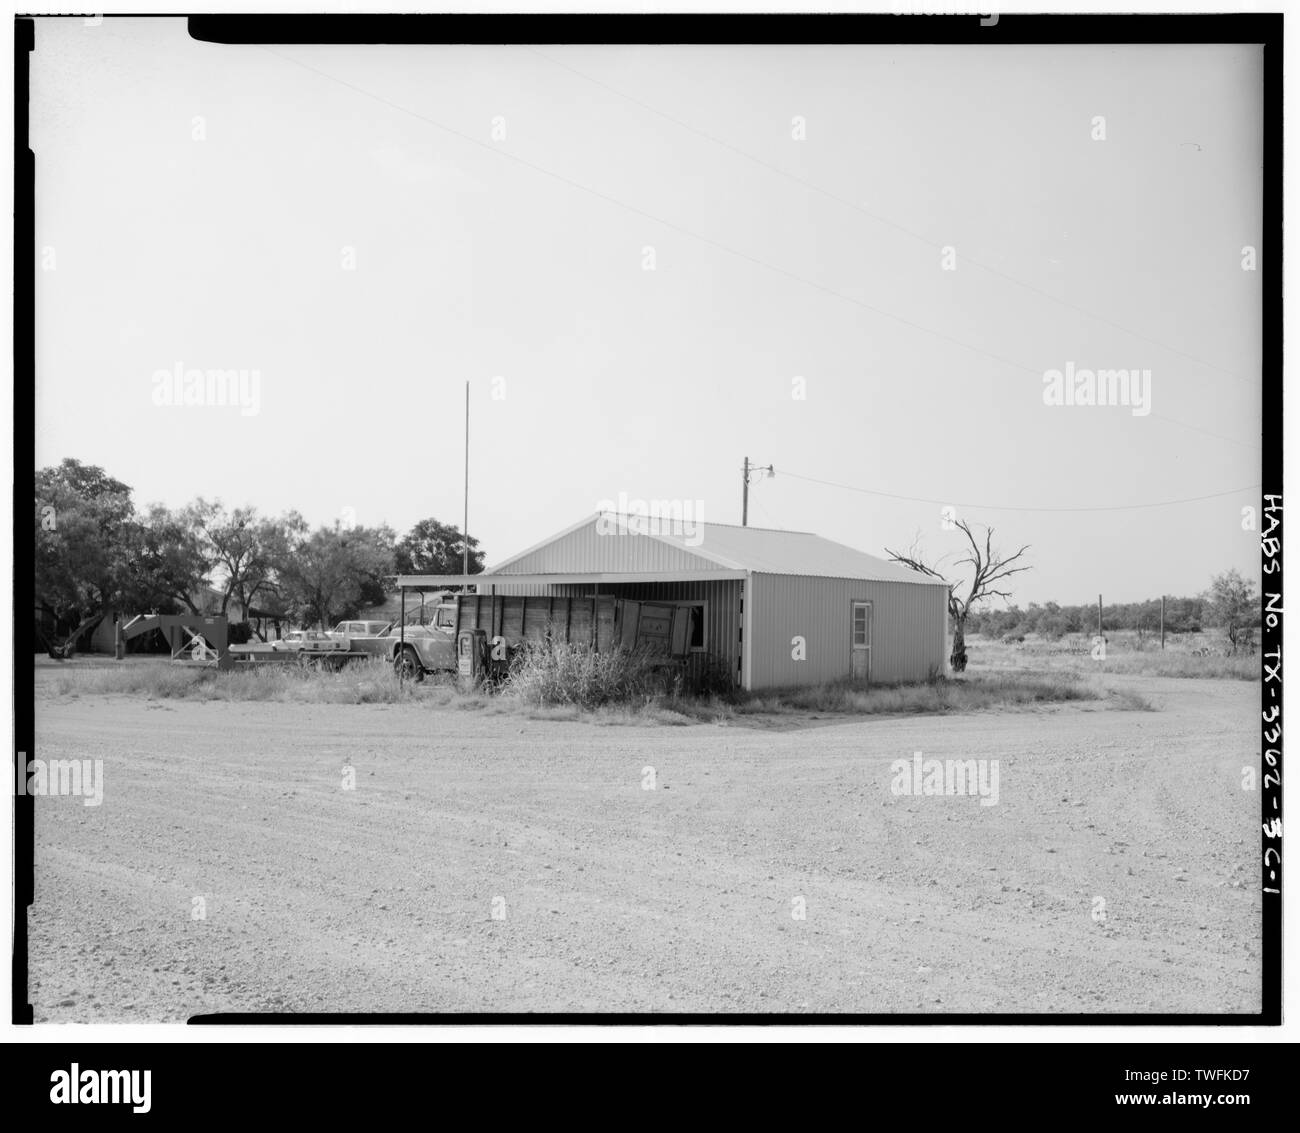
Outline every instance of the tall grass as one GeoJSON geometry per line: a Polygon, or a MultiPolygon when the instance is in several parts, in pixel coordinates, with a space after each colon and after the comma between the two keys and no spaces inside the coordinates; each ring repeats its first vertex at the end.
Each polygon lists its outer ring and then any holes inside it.
{"type": "Polygon", "coordinates": [[[663,660],[642,651],[615,650],[599,652],[557,639],[525,642],[512,659],[508,676],[501,689],[501,695],[535,707],[572,706],[587,709],[651,699],[671,694],[676,682],[674,673],[665,668],[663,660]]]}
{"type": "Polygon", "coordinates": [[[334,671],[267,664],[224,672],[161,661],[76,668],[58,672],[39,687],[58,697],[125,694],[153,700],[248,701],[318,704],[391,704],[411,702],[428,707],[520,714],[540,720],[592,719],[602,723],[717,723],[774,717],[805,718],[810,715],[940,714],[1002,709],[1030,709],[1052,703],[1106,699],[1113,707],[1140,709],[1151,707],[1141,698],[1121,691],[1107,691],[1068,669],[1036,674],[1009,671],[976,673],[913,684],[862,687],[849,681],[752,693],[692,695],[685,692],[679,670],[643,653],[618,650],[601,653],[556,641],[536,644],[520,652],[496,695],[484,688],[466,688],[450,678],[416,684],[398,680],[391,666],[378,661],[362,662],[334,671]]]}
{"type": "Polygon", "coordinates": [[[848,682],[841,682],[757,693],[746,698],[735,707],[737,714],[807,712],[865,715],[908,713],[923,714],[973,711],[982,709],[1029,706],[1062,702],[1101,699],[1104,694],[1074,673],[1062,672],[1042,675],[1020,674],[972,674],[957,678],[938,678],[921,683],[862,687],[848,682]]]}
{"type": "Polygon", "coordinates": [[[55,674],[47,686],[54,695],[72,697],[118,693],[140,695],[152,700],[257,701],[344,704],[393,703],[412,698],[412,689],[398,680],[391,666],[376,660],[349,665],[338,671],[302,669],[295,665],[267,664],[243,667],[227,672],[164,661],[132,663],[71,669],[55,674]]]}
{"type": "Polygon", "coordinates": [[[537,709],[599,710],[607,722],[617,715],[676,723],[698,720],[722,721],[739,716],[830,714],[859,715],[965,712],[1107,698],[1126,708],[1149,708],[1140,697],[1105,693],[1074,672],[976,674],[954,679],[938,678],[922,683],[867,687],[846,681],[750,694],[737,690],[727,695],[688,695],[680,678],[653,656],[620,650],[602,654],[558,641],[530,643],[515,657],[502,695],[537,709]]]}
{"type": "MultiPolygon", "coordinates": [[[[1050,704],[1074,701],[1104,701],[1109,708],[1151,711],[1152,705],[1143,698],[1126,690],[1105,690],[1072,673],[1037,675],[1005,673],[936,679],[920,683],[863,687],[847,682],[747,693],[738,691],[726,696],[652,695],[620,705],[608,703],[591,714],[596,722],[610,724],[655,723],[659,724],[787,722],[796,727],[812,718],[841,717],[848,719],[874,715],[925,715],[975,712],[985,710],[1029,710],[1050,704]]],[[[575,708],[572,717],[583,715],[575,708]]]]}
{"type": "Polygon", "coordinates": [[[1107,659],[1098,663],[1098,672],[1192,679],[1226,679],[1257,682],[1261,677],[1261,665],[1259,656],[1242,655],[1214,656],[1196,656],[1189,653],[1144,652],[1129,654],[1108,652],[1107,659]]]}
{"type": "Polygon", "coordinates": [[[1092,638],[1088,635],[1069,635],[1054,639],[1031,635],[1022,640],[992,639],[973,634],[967,641],[971,673],[1025,668],[1050,673],[1073,671],[1088,675],[1112,674],[1193,679],[1260,680],[1261,674],[1260,656],[1243,653],[1231,654],[1221,638],[1210,633],[1171,638],[1166,649],[1161,651],[1158,638],[1141,637],[1126,631],[1107,632],[1105,659],[1093,657],[1092,638]]]}

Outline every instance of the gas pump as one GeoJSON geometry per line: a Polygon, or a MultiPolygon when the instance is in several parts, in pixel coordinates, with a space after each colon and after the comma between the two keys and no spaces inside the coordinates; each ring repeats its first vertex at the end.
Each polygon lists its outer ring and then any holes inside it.
{"type": "Polygon", "coordinates": [[[487,653],[487,635],[484,629],[466,629],[459,632],[457,636],[457,669],[459,677],[464,681],[476,684],[482,680],[485,673],[487,653]]]}

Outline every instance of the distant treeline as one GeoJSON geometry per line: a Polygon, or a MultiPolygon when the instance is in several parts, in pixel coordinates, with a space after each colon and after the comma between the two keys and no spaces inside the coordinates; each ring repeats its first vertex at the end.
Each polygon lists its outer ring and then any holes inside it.
{"type": "MultiPolygon", "coordinates": [[[[968,630],[995,637],[1013,636],[1034,633],[1049,637],[1097,632],[1097,604],[1062,606],[1052,601],[1042,605],[1031,603],[1025,608],[1014,605],[1002,610],[973,610],[968,621],[968,630]]],[[[1167,634],[1196,633],[1221,623],[1212,600],[1206,596],[1191,597],[1167,597],[1165,601],[1165,630],[1167,634]]],[[[1132,630],[1142,634],[1158,634],[1160,630],[1160,602],[1158,598],[1134,603],[1102,604],[1102,625],[1104,631],[1132,630]]]]}
{"type": "MultiPolygon", "coordinates": [[[[38,640],[61,636],[111,613],[216,613],[231,618],[231,641],[238,642],[252,634],[264,638],[267,624],[328,625],[385,601],[395,574],[461,574],[466,542],[459,529],[430,517],[420,521],[401,537],[385,524],[369,527],[356,523],[347,509],[333,524],[313,526],[296,512],[267,516],[251,506],[230,507],[201,497],[177,509],[154,504],[138,509],[129,486],[97,467],[66,458],[60,465],[36,470],[34,500],[35,577],[34,599],[38,640]]],[[[483,571],[484,555],[472,536],[469,540],[469,573],[483,571]]]]}

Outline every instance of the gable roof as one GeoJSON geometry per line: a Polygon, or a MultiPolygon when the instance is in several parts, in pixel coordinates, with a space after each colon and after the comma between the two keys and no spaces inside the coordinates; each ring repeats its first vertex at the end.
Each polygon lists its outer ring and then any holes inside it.
{"type": "Polygon", "coordinates": [[[675,522],[601,511],[487,570],[486,576],[595,572],[611,574],[652,571],[740,571],[947,586],[944,582],[812,533],[710,523],[675,522]]]}
{"type": "MultiPolygon", "coordinates": [[[[721,562],[754,572],[819,577],[848,578],[941,585],[947,584],[895,563],[863,552],[813,533],[707,523],[702,525],[704,538],[697,549],[721,562]]],[[[660,537],[673,542],[680,542],[680,537],[669,534],[660,537]]]]}

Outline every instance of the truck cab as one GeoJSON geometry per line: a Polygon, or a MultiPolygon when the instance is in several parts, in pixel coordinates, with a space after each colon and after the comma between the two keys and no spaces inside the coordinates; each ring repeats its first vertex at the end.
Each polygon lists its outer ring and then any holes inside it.
{"type": "Polygon", "coordinates": [[[456,646],[457,608],[455,596],[442,596],[435,606],[427,604],[417,613],[409,615],[406,627],[394,626],[389,634],[393,641],[391,654],[395,665],[403,675],[420,679],[425,671],[453,671],[456,667],[456,646]]]}

